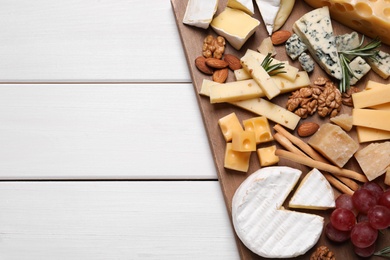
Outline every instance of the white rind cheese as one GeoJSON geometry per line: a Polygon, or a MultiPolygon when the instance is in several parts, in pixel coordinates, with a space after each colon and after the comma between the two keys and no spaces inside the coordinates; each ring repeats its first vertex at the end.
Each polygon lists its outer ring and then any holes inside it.
{"type": "Polygon", "coordinates": [[[262,168],[248,177],[240,186],[235,193],[232,202],[232,215],[233,225],[237,235],[247,248],[260,256],[270,258],[290,258],[305,254],[310,249],[316,244],[322,232],[324,221],[322,217],[315,215],[291,211],[282,209],[282,204],[299,179],[302,171],[288,167],[280,166],[262,168]]]}
{"type": "Polygon", "coordinates": [[[314,168],[309,172],[301,182],[297,190],[294,194],[289,203],[289,207],[295,208],[318,209],[327,209],[335,207],[335,202],[334,193],[332,188],[330,184],[327,180],[319,170],[314,168]]]}
{"type": "Polygon", "coordinates": [[[260,12],[265,25],[268,33],[270,35],[272,35],[275,20],[281,5],[281,0],[256,0],[256,3],[260,12]]]}
{"type": "Polygon", "coordinates": [[[254,6],[252,0],[228,0],[227,5],[227,6],[232,8],[241,10],[252,16],[254,15],[254,6]]]}
{"type": "Polygon", "coordinates": [[[185,14],[183,19],[183,23],[186,24],[197,27],[205,29],[207,29],[209,26],[217,9],[218,4],[218,0],[189,0],[188,4],[187,5],[185,14]]]}
{"type": "Polygon", "coordinates": [[[306,45],[312,56],[327,74],[337,79],[341,79],[342,75],[339,57],[337,49],[336,40],[334,35],[328,7],[326,5],[325,7],[319,8],[307,13],[294,23],[293,28],[294,31],[306,45]]]}

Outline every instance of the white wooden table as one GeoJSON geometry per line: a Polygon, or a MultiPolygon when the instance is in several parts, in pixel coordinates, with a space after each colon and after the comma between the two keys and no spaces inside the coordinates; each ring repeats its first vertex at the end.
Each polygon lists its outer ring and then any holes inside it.
{"type": "Polygon", "coordinates": [[[239,259],[233,233],[226,210],[200,113],[169,0],[34,0],[0,0],[0,260],[84,259],[239,259]]]}

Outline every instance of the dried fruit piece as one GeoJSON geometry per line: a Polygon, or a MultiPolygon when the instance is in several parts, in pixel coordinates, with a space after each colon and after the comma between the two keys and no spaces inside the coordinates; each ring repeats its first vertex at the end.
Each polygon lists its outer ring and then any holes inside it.
{"type": "Polygon", "coordinates": [[[319,126],[317,123],[313,122],[306,122],[304,123],[303,123],[298,127],[297,132],[300,137],[305,137],[313,135],[319,128],[319,126]]]}
{"type": "Polygon", "coordinates": [[[200,56],[195,59],[195,64],[197,68],[197,69],[206,74],[211,75],[213,74],[213,69],[208,66],[207,66],[206,62],[206,58],[202,56],[200,56]]]}
{"type": "Polygon", "coordinates": [[[274,45],[279,45],[284,43],[291,37],[292,33],[290,31],[284,30],[274,32],[271,36],[271,40],[274,45]]]}
{"type": "Polygon", "coordinates": [[[228,68],[225,68],[221,69],[215,70],[212,77],[213,81],[220,83],[224,83],[226,80],[228,76],[228,68]]]}
{"type": "Polygon", "coordinates": [[[228,63],[228,67],[232,70],[237,70],[242,68],[242,66],[240,62],[240,59],[234,55],[230,54],[225,54],[224,56],[224,60],[228,63]]]}

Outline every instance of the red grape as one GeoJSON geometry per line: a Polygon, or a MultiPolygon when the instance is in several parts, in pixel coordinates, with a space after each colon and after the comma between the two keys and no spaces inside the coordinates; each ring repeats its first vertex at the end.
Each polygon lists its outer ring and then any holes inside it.
{"type": "Polygon", "coordinates": [[[357,222],[368,222],[368,218],[366,214],[359,213],[357,217],[357,222]]]}
{"type": "Polygon", "coordinates": [[[339,230],[343,231],[347,231],[351,230],[354,226],[356,222],[356,218],[354,214],[351,210],[343,208],[337,208],[331,213],[330,220],[332,224],[333,227],[339,230]]]}
{"type": "Polygon", "coordinates": [[[358,256],[363,257],[369,257],[374,254],[376,246],[375,247],[375,243],[370,246],[365,248],[361,248],[354,246],[354,251],[358,256]]]}
{"type": "Polygon", "coordinates": [[[358,211],[363,213],[366,214],[370,208],[376,205],[377,201],[375,197],[372,192],[367,189],[360,189],[356,191],[355,191],[353,195],[352,196],[352,201],[354,206],[358,211]]]}
{"type": "Polygon", "coordinates": [[[374,182],[370,181],[372,182],[367,182],[362,185],[362,188],[365,189],[370,190],[376,199],[378,201],[381,196],[383,192],[383,189],[378,183],[374,182]]]}
{"type": "Polygon", "coordinates": [[[337,229],[332,226],[331,222],[329,222],[325,227],[325,234],[331,241],[338,242],[343,242],[349,239],[350,237],[350,231],[342,231],[337,229]]]}
{"type": "Polygon", "coordinates": [[[353,228],[351,232],[351,242],[352,242],[354,246],[361,248],[366,248],[370,246],[375,243],[376,240],[378,235],[378,230],[373,228],[368,222],[361,222],[356,224],[353,228]]]}
{"type": "Polygon", "coordinates": [[[385,207],[385,206],[380,205],[376,205],[369,210],[367,215],[368,217],[369,222],[373,228],[378,229],[385,229],[390,226],[390,209],[385,207]]]}
{"type": "Polygon", "coordinates": [[[378,204],[385,206],[390,209],[390,189],[389,189],[384,192],[383,192],[381,197],[380,198],[378,202],[378,204]]]}
{"type": "Polygon", "coordinates": [[[350,210],[353,211],[355,210],[353,204],[351,195],[345,194],[340,194],[342,195],[338,196],[336,200],[335,199],[336,208],[345,208],[350,210]]]}

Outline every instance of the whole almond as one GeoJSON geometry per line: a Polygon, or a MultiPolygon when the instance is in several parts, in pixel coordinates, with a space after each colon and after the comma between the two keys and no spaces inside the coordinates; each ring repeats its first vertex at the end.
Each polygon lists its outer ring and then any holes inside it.
{"type": "Polygon", "coordinates": [[[274,32],[271,36],[271,40],[274,46],[275,45],[279,45],[284,43],[291,37],[292,33],[290,31],[284,30],[274,32]]]}
{"type": "Polygon", "coordinates": [[[210,67],[216,69],[220,69],[228,67],[229,64],[224,60],[219,59],[215,58],[207,58],[206,60],[206,64],[210,67]]]}
{"type": "Polygon", "coordinates": [[[317,123],[313,122],[306,122],[304,123],[303,123],[298,127],[297,132],[300,137],[305,137],[313,135],[319,128],[319,126],[317,123]]]}
{"type": "Polygon", "coordinates": [[[195,64],[198,69],[199,70],[204,73],[208,75],[212,75],[214,71],[213,70],[213,69],[208,66],[207,66],[206,62],[206,58],[202,56],[200,56],[195,59],[195,64]]]}
{"type": "Polygon", "coordinates": [[[227,79],[229,70],[227,69],[229,68],[225,68],[221,69],[215,70],[212,77],[213,81],[220,83],[224,83],[227,79]]]}
{"type": "Polygon", "coordinates": [[[232,70],[235,71],[233,70],[241,69],[242,67],[241,62],[240,64],[240,59],[234,55],[230,54],[225,54],[224,56],[224,60],[228,63],[228,67],[232,70]]]}

